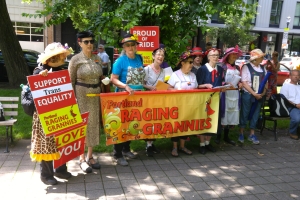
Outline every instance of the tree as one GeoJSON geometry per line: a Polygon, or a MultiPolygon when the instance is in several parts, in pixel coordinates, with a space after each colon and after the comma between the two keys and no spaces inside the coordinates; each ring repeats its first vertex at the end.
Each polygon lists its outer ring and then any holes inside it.
{"type": "Polygon", "coordinates": [[[225,43],[224,44],[224,47],[232,47],[236,45],[243,46],[249,44],[249,42],[254,41],[257,37],[257,35],[254,35],[250,34],[251,29],[252,31],[253,26],[251,22],[255,17],[257,4],[251,4],[253,5],[247,4],[249,5],[246,5],[243,12],[241,13],[237,13],[229,12],[229,13],[222,11],[220,13],[220,18],[224,20],[225,22],[224,28],[214,27],[212,27],[207,30],[208,34],[206,35],[212,39],[214,39],[219,38],[221,42],[225,43]]]}
{"type": "MultiPolygon", "coordinates": [[[[51,17],[46,23],[47,26],[64,22],[68,16],[70,17],[76,29],[83,30],[91,30],[99,36],[109,44],[115,46],[120,40],[120,32],[123,30],[127,31],[132,27],[137,25],[144,26],[155,25],[160,27],[160,40],[168,47],[168,61],[176,63],[179,53],[185,50],[196,31],[199,24],[205,25],[208,17],[217,11],[220,6],[224,12],[236,14],[244,12],[241,9],[246,6],[243,0],[182,0],[180,1],[168,0],[90,0],[46,1],[38,0],[44,3],[44,10],[39,11],[35,14],[27,14],[23,13],[24,16],[33,17],[39,17],[51,15],[51,17]]],[[[33,0],[23,0],[23,2],[29,3],[33,0]]]]}
{"type": "Polygon", "coordinates": [[[1,17],[0,24],[0,48],[2,52],[3,57],[5,61],[5,65],[9,81],[10,86],[18,86],[22,83],[27,83],[26,76],[30,73],[25,60],[21,47],[19,43],[15,32],[12,25],[8,12],[6,2],[5,0],[0,0],[0,19],[1,17]]]}

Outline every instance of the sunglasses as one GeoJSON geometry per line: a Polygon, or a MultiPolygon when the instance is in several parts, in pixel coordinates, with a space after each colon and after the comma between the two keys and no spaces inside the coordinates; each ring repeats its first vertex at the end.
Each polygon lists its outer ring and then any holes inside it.
{"type": "Polygon", "coordinates": [[[88,45],[90,42],[90,44],[94,44],[95,40],[83,40],[85,41],[81,41],[86,45],[88,45]]]}
{"type": "Polygon", "coordinates": [[[131,47],[136,46],[136,43],[125,43],[124,46],[127,47],[131,47]]]}

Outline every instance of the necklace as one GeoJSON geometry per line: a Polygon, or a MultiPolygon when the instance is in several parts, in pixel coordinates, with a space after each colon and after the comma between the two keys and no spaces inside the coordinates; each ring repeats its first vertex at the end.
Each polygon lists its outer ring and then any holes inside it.
{"type": "Polygon", "coordinates": [[[157,69],[156,70],[153,63],[151,66],[151,67],[156,74],[160,73],[161,71],[160,66],[158,70],[157,69]]]}
{"type": "Polygon", "coordinates": [[[189,86],[191,86],[191,78],[189,73],[187,74],[186,75],[188,75],[190,80],[188,81],[186,81],[185,77],[185,74],[181,71],[185,82],[187,82],[188,87],[189,86]]]}

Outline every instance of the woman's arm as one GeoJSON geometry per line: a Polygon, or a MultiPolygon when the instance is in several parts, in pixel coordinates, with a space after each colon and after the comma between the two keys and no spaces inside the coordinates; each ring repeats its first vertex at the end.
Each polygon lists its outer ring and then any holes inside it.
{"type": "Polygon", "coordinates": [[[135,93],[134,92],[128,85],[123,83],[119,80],[119,76],[114,74],[111,74],[111,81],[113,84],[119,88],[122,88],[129,92],[131,94],[135,93]]]}

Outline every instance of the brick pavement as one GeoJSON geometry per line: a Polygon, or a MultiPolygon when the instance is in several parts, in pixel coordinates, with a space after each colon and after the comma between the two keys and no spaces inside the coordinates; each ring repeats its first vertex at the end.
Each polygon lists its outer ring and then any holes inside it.
{"type": "Polygon", "coordinates": [[[259,136],[261,145],[237,146],[219,145],[216,154],[210,153],[202,155],[197,152],[190,156],[180,154],[178,158],[171,157],[170,152],[166,151],[151,158],[146,157],[144,152],[139,152],[138,159],[129,160],[129,167],[116,166],[113,162],[110,154],[105,153],[95,154],[103,167],[99,170],[94,170],[92,174],[83,174],[77,164],[77,160],[68,161],[68,167],[73,176],[69,181],[58,179],[59,184],[54,186],[46,186],[39,180],[39,165],[30,161],[29,153],[30,140],[20,140],[11,149],[11,153],[7,154],[3,153],[5,144],[0,144],[0,181],[1,199],[24,199],[28,200],[39,199],[110,199],[126,200],[153,199],[233,199],[300,199],[300,170],[299,141],[290,140],[284,133],[279,134],[279,141],[275,142],[270,132],[268,136],[259,136]]]}

